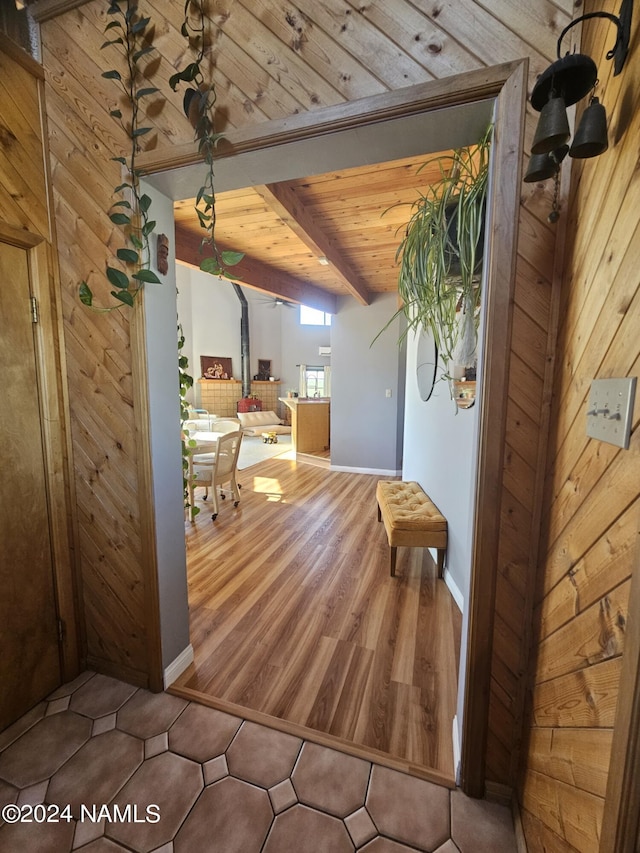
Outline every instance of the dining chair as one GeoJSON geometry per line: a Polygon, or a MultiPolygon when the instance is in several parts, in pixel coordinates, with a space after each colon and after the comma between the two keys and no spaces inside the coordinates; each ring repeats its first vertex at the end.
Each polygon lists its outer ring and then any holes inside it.
{"type": "MultiPolygon", "coordinates": [[[[218,496],[218,489],[224,499],[224,486],[229,485],[234,507],[238,506],[240,499],[240,491],[236,479],[236,475],[238,456],[242,439],[242,431],[238,431],[222,434],[216,443],[212,462],[199,460],[200,450],[204,451],[204,446],[198,447],[198,453],[195,457],[190,457],[189,473],[190,487],[190,501],[193,508],[192,489],[203,485],[206,489],[205,500],[208,494],[208,488],[211,487],[213,508],[212,521],[216,520],[219,511],[218,496]]],[[[191,509],[191,521],[195,520],[191,509]]]]}
{"type": "Polygon", "coordinates": [[[191,449],[188,459],[188,477],[189,513],[191,523],[195,520],[194,508],[195,504],[195,488],[201,487],[205,488],[205,500],[207,499],[209,488],[212,484],[212,468],[217,448],[217,441],[210,442],[198,442],[198,446],[191,449]]]}
{"type": "Polygon", "coordinates": [[[215,432],[224,433],[235,432],[241,429],[241,423],[239,419],[233,418],[217,418],[211,421],[211,431],[215,432]]]}

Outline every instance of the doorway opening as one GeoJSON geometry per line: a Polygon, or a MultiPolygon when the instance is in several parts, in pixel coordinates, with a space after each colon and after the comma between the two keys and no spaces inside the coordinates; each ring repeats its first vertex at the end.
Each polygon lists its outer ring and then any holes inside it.
{"type": "MultiPolygon", "coordinates": [[[[443,84],[414,87],[399,106],[395,97],[387,97],[383,110],[379,98],[368,99],[349,115],[350,129],[360,141],[361,150],[363,127],[374,131],[370,136],[374,156],[380,157],[379,145],[381,138],[396,137],[408,139],[410,134],[398,132],[397,122],[415,122],[419,116],[425,129],[427,115],[435,109],[453,110],[451,125],[459,131],[465,110],[472,110],[480,103],[492,110],[496,102],[496,143],[494,149],[494,173],[491,191],[494,202],[499,193],[500,203],[490,203],[489,233],[502,236],[499,244],[490,244],[484,341],[486,367],[481,390],[482,408],[479,431],[479,461],[477,477],[473,542],[472,573],[468,600],[465,604],[465,620],[462,656],[467,677],[462,679],[459,707],[464,713],[462,725],[462,783],[471,793],[476,781],[484,779],[484,755],[477,745],[483,743],[482,736],[465,752],[472,728],[477,733],[486,732],[488,709],[485,705],[491,661],[486,652],[485,638],[491,634],[494,606],[491,573],[495,571],[498,530],[495,524],[503,446],[505,386],[508,368],[510,318],[509,295],[512,289],[519,195],[518,182],[524,96],[524,75],[518,62],[482,77],[470,94],[468,74],[453,95],[450,80],[445,96],[443,84]],[[484,572],[481,587],[477,575],[481,562],[484,572]],[[493,334],[495,328],[501,328],[501,335],[493,334]]],[[[298,157],[302,144],[321,138],[323,151],[328,150],[327,136],[339,136],[338,149],[345,138],[344,119],[336,119],[337,111],[325,110],[313,126],[307,118],[287,136],[281,128],[259,128],[250,143],[246,137],[234,155],[220,161],[218,173],[222,177],[224,162],[230,165],[229,175],[239,168],[259,184],[258,169],[271,168],[271,180],[285,180],[283,163],[294,162],[293,149],[298,157]]],[[[169,199],[189,197],[187,172],[182,168],[150,179],[169,199]]],[[[422,154],[430,149],[423,143],[422,154]]],[[[439,132],[447,123],[439,122],[439,132]]],[[[449,146],[438,145],[436,151],[449,146]]]]}

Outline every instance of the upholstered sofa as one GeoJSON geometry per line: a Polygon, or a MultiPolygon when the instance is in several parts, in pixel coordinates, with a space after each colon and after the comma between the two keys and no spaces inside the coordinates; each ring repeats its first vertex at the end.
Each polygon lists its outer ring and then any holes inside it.
{"type": "Polygon", "coordinates": [[[192,433],[198,431],[219,432],[227,432],[241,429],[241,425],[239,419],[231,417],[224,418],[212,415],[208,417],[202,416],[187,420],[184,427],[192,433]]]}
{"type": "Polygon", "coordinates": [[[242,427],[243,433],[247,435],[260,435],[264,432],[274,432],[277,434],[287,434],[291,433],[291,427],[287,425],[272,411],[257,411],[245,413],[238,412],[237,416],[241,423],[242,427]]]}

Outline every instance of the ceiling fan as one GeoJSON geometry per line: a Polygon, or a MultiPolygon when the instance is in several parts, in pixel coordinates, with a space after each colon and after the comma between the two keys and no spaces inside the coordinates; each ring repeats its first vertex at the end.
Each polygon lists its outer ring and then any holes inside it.
{"type": "Polygon", "coordinates": [[[288,301],[279,297],[268,298],[270,299],[259,300],[268,304],[272,308],[276,308],[282,306],[288,308],[296,308],[297,304],[293,302],[288,301]]]}

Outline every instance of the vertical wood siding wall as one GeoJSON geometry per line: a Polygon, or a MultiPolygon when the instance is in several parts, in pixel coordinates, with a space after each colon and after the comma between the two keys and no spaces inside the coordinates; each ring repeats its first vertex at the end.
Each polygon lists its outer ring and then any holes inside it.
{"type": "MultiPolygon", "coordinates": [[[[124,139],[107,112],[116,105],[113,84],[99,76],[117,60],[110,51],[101,51],[106,4],[95,0],[42,25],[43,61],[47,76],[49,123],[62,276],[80,534],[82,583],[90,660],[95,666],[144,683],[148,675],[148,644],[154,640],[145,616],[145,570],[141,542],[141,515],[151,496],[141,491],[138,469],[146,463],[136,456],[129,318],[125,312],[97,315],[80,306],[77,297],[78,282],[88,276],[98,298],[108,290],[99,276],[121,237],[106,216],[120,174],[110,158],[123,152],[124,139]]],[[[573,1],[459,0],[455,3],[396,0],[354,3],[343,0],[299,0],[294,6],[280,0],[218,0],[211,4],[216,31],[213,53],[220,113],[230,127],[239,127],[528,56],[531,82],[555,58],[557,37],[572,15],[573,1]]],[[[556,233],[546,220],[550,207],[550,186],[523,185],[522,195],[501,528],[501,540],[492,672],[491,714],[487,761],[487,778],[502,784],[514,783],[522,707],[521,682],[528,662],[522,629],[532,591],[530,556],[538,534],[534,529],[538,475],[543,463],[548,338],[556,233]]],[[[168,103],[152,120],[156,129],[150,144],[160,150],[192,140],[192,132],[181,112],[181,94],[172,94],[165,81],[185,60],[185,44],[179,33],[182,4],[141,0],[141,9],[154,17],[160,69],[153,81],[167,95],[168,103]]],[[[536,115],[528,112],[527,141],[533,137],[536,115]]]]}
{"type": "MultiPolygon", "coordinates": [[[[627,617],[630,579],[638,547],[640,456],[639,406],[636,402],[631,445],[627,451],[585,437],[587,398],[592,378],[638,376],[640,372],[640,291],[637,274],[640,264],[640,186],[638,174],[640,66],[633,50],[621,75],[614,78],[605,54],[615,41],[615,29],[602,20],[586,29],[582,48],[597,62],[601,81],[598,92],[609,116],[609,150],[597,159],[576,164],[573,174],[566,263],[563,282],[549,473],[545,502],[544,541],[534,622],[536,627],[535,668],[525,773],[521,791],[524,823],[531,850],[573,850],[590,853],[598,848],[627,617]]],[[[609,2],[589,5],[617,15],[617,4],[609,2]]],[[[638,15],[631,44],[637,44],[638,15]]]]}

